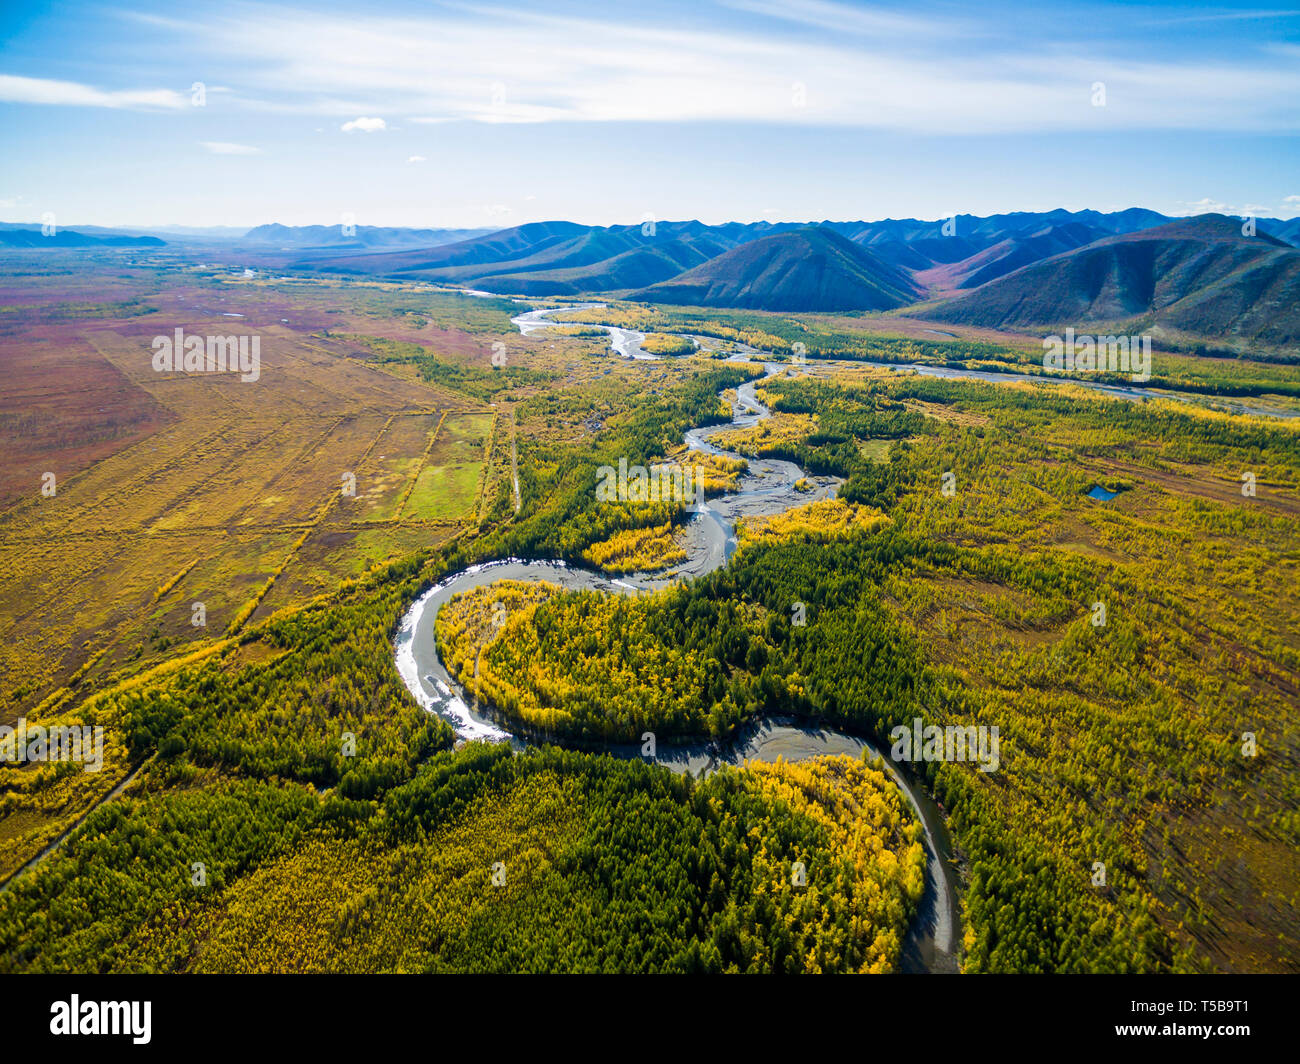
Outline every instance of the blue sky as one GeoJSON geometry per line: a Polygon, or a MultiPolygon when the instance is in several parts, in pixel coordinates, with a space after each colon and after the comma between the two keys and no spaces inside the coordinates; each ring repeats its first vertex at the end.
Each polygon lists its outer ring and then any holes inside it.
{"type": "Polygon", "coordinates": [[[0,13],[0,221],[31,221],[52,210],[60,224],[163,225],[337,224],[346,213],[362,225],[503,226],[555,217],[602,225],[695,217],[707,222],[922,217],[1015,210],[1148,207],[1174,215],[1206,211],[1290,217],[1300,212],[1300,8],[1156,3],[853,3],[818,0],[476,4],[372,0],[366,3],[32,2],[0,13]]]}

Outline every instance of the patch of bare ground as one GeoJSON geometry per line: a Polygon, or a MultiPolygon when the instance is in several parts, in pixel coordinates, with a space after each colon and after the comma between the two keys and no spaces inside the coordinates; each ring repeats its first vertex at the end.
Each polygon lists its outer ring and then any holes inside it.
{"type": "Polygon", "coordinates": [[[56,485],[103,459],[130,447],[177,417],[145,389],[136,384],[71,329],[58,327],[6,339],[0,346],[0,370],[5,382],[0,398],[0,511],[22,499],[33,500],[39,496],[45,472],[54,472],[56,485]]]}
{"type": "Polygon", "coordinates": [[[1071,515],[1065,514],[1053,532],[1054,538],[1046,544],[1057,549],[1118,564],[1134,560],[1095,542],[1093,530],[1083,521],[1071,515]]]}
{"type": "Polygon", "coordinates": [[[926,401],[910,399],[904,401],[904,408],[938,420],[962,426],[981,426],[990,424],[990,419],[986,416],[966,411],[958,410],[948,405],[926,401]]]}
{"type": "Polygon", "coordinates": [[[909,609],[904,603],[895,602],[895,607],[908,610],[912,624],[926,635],[927,656],[937,663],[958,667],[981,686],[987,682],[978,670],[978,661],[996,646],[1013,647],[1023,650],[1050,645],[1061,638],[1070,619],[1039,621],[1030,619],[1036,604],[1031,596],[1006,586],[973,578],[930,576],[926,585],[937,594],[918,608],[909,609]]]}
{"type": "Polygon", "coordinates": [[[1300,498],[1292,486],[1260,480],[1256,481],[1256,497],[1242,496],[1242,481],[1224,476],[1220,471],[1201,466],[1182,464],[1165,471],[1110,458],[1097,458],[1096,465],[1107,474],[1139,480],[1174,495],[1191,496],[1236,506],[1260,506],[1273,511],[1300,517],[1300,498]]]}
{"type": "Polygon", "coordinates": [[[1154,915],[1176,941],[1194,940],[1214,972],[1279,973],[1300,971],[1300,864],[1295,859],[1295,847],[1253,816],[1253,810],[1234,796],[1228,796],[1208,809],[1168,812],[1143,828],[1140,840],[1147,859],[1146,881],[1159,903],[1154,915]]]}

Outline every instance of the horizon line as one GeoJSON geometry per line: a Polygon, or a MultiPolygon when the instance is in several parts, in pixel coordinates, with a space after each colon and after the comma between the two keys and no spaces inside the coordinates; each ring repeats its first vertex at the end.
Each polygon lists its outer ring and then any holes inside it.
{"type": "MultiPolygon", "coordinates": [[[[1230,218],[1289,221],[1300,218],[1300,211],[1290,215],[1265,215],[1215,210],[1172,213],[1135,205],[1111,210],[1088,207],[1074,209],[1058,207],[1041,210],[1018,209],[981,214],[958,212],[929,218],[912,216],[894,216],[810,220],[760,218],[746,221],[734,217],[722,222],[703,222],[699,218],[651,219],[603,224],[582,222],[563,217],[543,217],[500,226],[488,225],[375,224],[353,223],[358,230],[451,231],[470,231],[501,232],[526,226],[559,223],[572,224],[594,229],[636,228],[651,220],[657,225],[674,225],[696,223],[709,227],[729,225],[798,225],[810,227],[851,224],[880,224],[888,222],[915,222],[935,224],[955,218],[985,219],[1015,215],[1043,215],[1061,212],[1073,215],[1091,213],[1107,216],[1145,210],[1171,219],[1219,216],[1230,218]]],[[[270,225],[279,225],[286,229],[331,228],[343,226],[343,222],[314,222],[291,224],[275,221],[240,224],[217,223],[209,225],[179,222],[153,223],[80,221],[71,223],[56,222],[57,228],[65,231],[85,228],[151,230],[181,229],[204,230],[228,229],[248,231],[270,225]]],[[[40,218],[27,221],[2,221],[0,227],[30,226],[39,229],[45,224],[40,218]]]]}

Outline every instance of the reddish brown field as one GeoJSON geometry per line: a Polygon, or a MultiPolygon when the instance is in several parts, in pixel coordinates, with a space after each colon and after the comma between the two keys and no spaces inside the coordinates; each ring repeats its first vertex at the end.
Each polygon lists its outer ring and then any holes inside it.
{"type": "Polygon", "coordinates": [[[0,260],[10,270],[0,288],[0,368],[7,383],[0,400],[0,703],[0,722],[9,721],[70,681],[85,695],[116,670],[142,668],[178,653],[175,644],[198,644],[332,588],[376,564],[438,544],[475,522],[492,413],[477,399],[421,382],[410,364],[385,365],[342,334],[404,339],[468,361],[488,351],[497,334],[475,334],[419,311],[431,301],[388,286],[272,285],[264,281],[89,262],[64,269],[61,256],[45,257],[43,274],[0,260]],[[152,339],[180,327],[189,335],[260,336],[260,376],[246,383],[233,374],[159,373],[152,366],[152,339]],[[194,602],[203,602],[207,626],[192,625],[194,602]],[[40,492],[45,472],[55,474],[55,495],[40,492]],[[355,498],[342,494],[348,474],[356,478],[355,498]]]}

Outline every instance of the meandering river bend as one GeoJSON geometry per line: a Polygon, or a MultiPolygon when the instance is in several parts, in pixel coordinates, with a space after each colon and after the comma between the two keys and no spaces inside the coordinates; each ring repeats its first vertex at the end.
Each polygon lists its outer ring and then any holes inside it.
{"type": "MultiPolygon", "coordinates": [[[[396,666],[411,694],[427,710],[445,718],[461,737],[496,739],[522,747],[526,740],[505,730],[468,701],[438,656],[434,629],[438,611],[455,593],[502,579],[547,581],[565,588],[630,593],[656,589],[682,579],[699,576],[725,565],[736,546],[734,526],[739,516],[776,514],[800,504],[833,495],[839,483],[833,478],[806,477],[815,486],[812,493],[797,493],[792,485],[806,474],[792,462],[755,458],[735,491],[706,504],[684,527],[687,561],[664,572],[630,574],[618,579],[548,559],[508,559],[476,565],[448,577],[418,598],[403,618],[395,642],[396,666]]],[[[741,765],[748,759],[797,761],[828,754],[874,752],[907,796],[923,826],[927,857],[926,886],[920,909],[903,944],[902,969],[913,972],[956,972],[960,933],[953,848],[941,809],[921,786],[870,739],[796,721],[765,718],[723,748],[711,743],[660,747],[655,761],[676,772],[708,773],[723,764],[741,765]]],[[[731,426],[699,427],[685,433],[689,448],[739,458],[704,438],[749,426],[771,415],[755,395],[754,380],[738,387],[731,426]]],[[[992,372],[944,366],[853,361],[902,372],[1003,383],[1044,380],[1042,376],[1011,372],[992,372]]],[[[522,313],[511,320],[523,335],[559,325],[583,324],[554,319],[565,312],[604,307],[602,303],[580,303],[522,313]]],[[[605,324],[612,352],[624,358],[652,360],[658,357],[643,351],[644,332],[605,324]]],[[[1155,397],[1194,401],[1190,396],[1071,378],[1070,383],[1132,401],[1155,397]]],[[[1283,417],[1298,416],[1296,411],[1265,408],[1235,400],[1221,401],[1236,413],[1283,417]]],[[[739,343],[732,360],[761,360],[764,353],[739,343]]],[[[640,757],[638,746],[608,748],[614,756],[640,757]]],[[[768,377],[785,368],[780,364],[764,363],[768,377]]]]}
{"type": "MultiPolygon", "coordinates": [[[[465,692],[449,674],[437,651],[435,624],[439,610],[454,594],[502,579],[547,581],[568,589],[589,589],[625,594],[660,588],[683,579],[702,575],[723,566],[736,548],[735,523],[740,516],[775,514],[807,502],[833,495],[839,483],[835,478],[809,476],[793,462],[769,459],[747,459],[749,466],[734,492],[706,502],[684,527],[686,561],[664,572],[629,574],[617,579],[555,560],[507,559],[476,565],[449,576],[420,596],[404,615],[395,640],[396,668],[419,705],[447,720],[461,737],[508,741],[521,748],[527,740],[509,732],[467,700],[465,692]],[[804,476],[814,485],[813,492],[797,492],[793,484],[804,476]]],[[[902,969],[913,972],[955,972],[958,966],[959,920],[952,844],[939,807],[917,781],[898,768],[878,745],[867,738],[791,720],[767,718],[752,726],[723,748],[713,743],[678,745],[660,744],[655,762],[677,772],[708,773],[723,764],[741,765],[749,759],[798,761],[840,752],[858,757],[866,750],[874,752],[908,798],[923,827],[927,861],[925,888],[921,904],[903,945],[902,969]]],[[[710,443],[704,438],[750,426],[771,415],[755,394],[756,380],[738,387],[731,425],[699,427],[685,433],[689,448],[732,457],[743,457],[710,443]]],[[[639,351],[643,334],[607,326],[613,349],[625,358],[654,358],[639,351]]],[[[562,307],[524,314],[513,320],[524,332],[559,324],[546,316],[578,307],[562,307]]],[[[609,746],[614,756],[640,758],[639,746],[609,746]]],[[[765,364],[767,377],[781,371],[782,364],[765,364]]]]}

